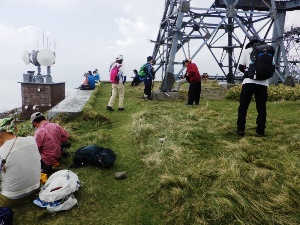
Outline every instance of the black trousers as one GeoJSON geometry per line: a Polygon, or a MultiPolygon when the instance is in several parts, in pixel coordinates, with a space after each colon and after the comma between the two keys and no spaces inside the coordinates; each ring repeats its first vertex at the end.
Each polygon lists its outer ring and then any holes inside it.
{"type": "Polygon", "coordinates": [[[144,90],[144,94],[148,96],[146,97],[149,99],[151,99],[151,95],[152,85],[145,85],[144,90]]]}
{"type": "Polygon", "coordinates": [[[188,96],[188,103],[186,104],[193,105],[194,102],[198,105],[200,101],[201,85],[201,81],[197,82],[190,83],[189,87],[188,96]]]}
{"type": "Polygon", "coordinates": [[[266,102],[268,97],[267,86],[250,83],[247,83],[242,85],[242,90],[240,96],[240,104],[238,109],[238,113],[237,128],[240,132],[245,130],[246,122],[247,111],[253,95],[254,95],[255,100],[256,104],[256,108],[258,115],[257,114],[256,125],[257,123],[256,131],[257,133],[262,134],[264,133],[266,126],[266,115],[267,117],[266,108],[266,102]]]}

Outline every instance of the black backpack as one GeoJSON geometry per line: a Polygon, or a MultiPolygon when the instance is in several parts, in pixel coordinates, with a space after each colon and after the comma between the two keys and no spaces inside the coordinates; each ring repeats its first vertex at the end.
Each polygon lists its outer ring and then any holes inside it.
{"type": "Polygon", "coordinates": [[[72,167],[77,167],[90,165],[94,165],[99,166],[105,168],[110,168],[114,165],[113,164],[117,157],[115,153],[111,149],[107,148],[100,147],[96,145],[89,145],[80,148],[76,150],[73,160],[73,164],[72,167]]]}
{"type": "Polygon", "coordinates": [[[275,70],[275,66],[273,62],[275,51],[274,47],[265,43],[257,43],[259,44],[254,44],[253,49],[251,53],[250,58],[252,62],[249,66],[248,75],[249,78],[254,79],[254,74],[256,74],[256,80],[264,80],[268,79],[272,77],[275,70]]]}
{"type": "Polygon", "coordinates": [[[14,212],[9,208],[3,207],[4,208],[0,208],[0,224],[7,225],[12,225],[13,223],[13,216],[14,212]]]}

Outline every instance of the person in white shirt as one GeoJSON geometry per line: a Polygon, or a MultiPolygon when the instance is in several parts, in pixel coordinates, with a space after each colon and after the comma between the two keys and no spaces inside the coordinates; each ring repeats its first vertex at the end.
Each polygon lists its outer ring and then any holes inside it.
{"type": "Polygon", "coordinates": [[[41,164],[41,159],[35,139],[31,136],[25,137],[17,137],[15,134],[14,118],[5,118],[0,120],[0,162],[1,180],[0,207],[7,207],[12,208],[23,204],[34,199],[38,193],[40,186],[41,164]]]}
{"type": "Polygon", "coordinates": [[[269,84],[268,79],[264,80],[256,80],[256,75],[251,79],[247,77],[249,66],[252,62],[251,61],[250,55],[252,51],[252,48],[255,43],[264,42],[255,37],[251,37],[249,42],[246,46],[243,52],[239,66],[239,70],[244,73],[244,79],[242,85],[242,90],[240,96],[240,102],[238,110],[237,129],[236,133],[241,136],[245,136],[246,121],[247,111],[253,95],[254,95],[256,105],[257,113],[258,113],[256,121],[257,126],[256,129],[256,137],[265,137],[266,119],[267,114],[266,111],[266,103],[268,96],[268,88],[269,84]]]}

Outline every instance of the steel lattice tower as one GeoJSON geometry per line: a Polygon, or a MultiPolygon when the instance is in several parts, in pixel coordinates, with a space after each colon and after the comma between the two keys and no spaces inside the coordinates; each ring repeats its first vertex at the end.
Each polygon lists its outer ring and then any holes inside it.
{"type": "Polygon", "coordinates": [[[289,70],[291,74],[291,76],[295,79],[297,78],[299,82],[300,68],[300,64],[299,66],[300,60],[300,27],[292,27],[290,30],[286,31],[285,32],[283,36],[285,43],[285,48],[289,64],[289,70]]]}
{"type": "Polygon", "coordinates": [[[175,73],[175,67],[181,64],[183,57],[193,59],[206,45],[220,68],[226,77],[228,83],[234,83],[235,77],[238,71],[237,68],[244,44],[248,42],[248,38],[254,35],[274,46],[276,50],[274,60],[276,64],[276,70],[273,77],[270,79],[270,83],[277,84],[279,79],[283,83],[286,77],[290,75],[290,69],[285,46],[284,33],[284,28],[286,12],[300,9],[300,1],[296,0],[285,1],[265,0],[217,0],[212,4],[210,8],[200,8],[202,1],[178,0],[165,0],[165,7],[163,16],[157,37],[152,55],[155,60],[157,66],[156,71],[162,70],[163,82],[159,91],[170,91],[178,75],[182,73],[183,68],[178,69],[175,73]]]}

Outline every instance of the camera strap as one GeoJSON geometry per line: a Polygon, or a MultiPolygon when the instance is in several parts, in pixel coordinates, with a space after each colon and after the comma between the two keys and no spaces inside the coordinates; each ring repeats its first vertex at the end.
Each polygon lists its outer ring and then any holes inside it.
{"type": "Polygon", "coordinates": [[[6,173],[6,168],[5,167],[6,161],[15,143],[17,139],[17,137],[16,137],[6,157],[7,158],[1,159],[0,166],[0,172],[3,170],[4,173],[6,173]]]}

